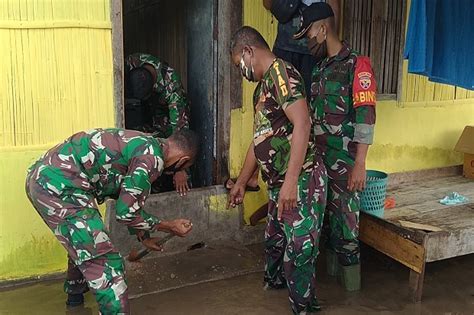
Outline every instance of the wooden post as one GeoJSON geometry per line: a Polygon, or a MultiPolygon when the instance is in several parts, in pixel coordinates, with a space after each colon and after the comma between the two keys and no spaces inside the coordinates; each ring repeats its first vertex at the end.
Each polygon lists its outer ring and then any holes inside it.
{"type": "Polygon", "coordinates": [[[115,117],[115,126],[121,128],[125,127],[124,118],[124,110],[123,79],[123,65],[124,61],[123,50],[123,32],[122,9],[122,0],[112,0],[111,5],[112,38],[113,69],[114,93],[115,117]]]}
{"type": "Polygon", "coordinates": [[[413,302],[417,303],[421,301],[422,295],[424,278],[425,274],[426,260],[426,246],[427,242],[428,234],[424,234],[423,241],[422,245],[424,250],[422,258],[421,270],[417,271],[410,269],[409,282],[409,289],[412,296],[413,302]]]}
{"type": "Polygon", "coordinates": [[[425,264],[424,263],[421,274],[413,270],[410,270],[409,280],[409,284],[410,294],[412,295],[414,303],[420,302],[422,297],[423,284],[425,272],[425,264]]]}

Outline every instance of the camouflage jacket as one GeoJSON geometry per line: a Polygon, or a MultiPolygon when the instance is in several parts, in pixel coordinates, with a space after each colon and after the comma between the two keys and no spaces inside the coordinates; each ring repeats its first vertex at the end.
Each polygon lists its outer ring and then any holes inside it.
{"type": "Polygon", "coordinates": [[[154,93],[150,100],[153,113],[153,125],[151,129],[146,129],[147,132],[156,132],[158,137],[165,138],[169,137],[174,131],[189,127],[189,108],[185,92],[179,74],[165,62],[151,55],[142,53],[135,53],[127,57],[125,67],[125,71],[129,71],[137,67],[143,66],[145,64],[150,64],[155,68],[157,76],[156,81],[153,87],[154,93]]]}
{"type": "Polygon", "coordinates": [[[89,202],[91,196],[95,197],[98,203],[103,203],[106,197],[117,199],[116,206],[116,219],[131,228],[146,230],[152,230],[159,221],[155,216],[149,214],[142,210],[145,201],[150,192],[151,183],[159,177],[164,167],[164,160],[161,140],[146,135],[137,131],[118,129],[94,129],[89,131],[76,133],[62,143],[49,150],[43,157],[30,168],[30,172],[35,169],[35,181],[46,190],[58,196],[70,195],[85,208],[89,207],[94,208],[89,202]]]}
{"type": "Polygon", "coordinates": [[[376,115],[375,107],[376,101],[376,84],[369,58],[364,56],[360,56],[345,44],[336,56],[325,59],[314,68],[312,73],[311,110],[313,111],[315,140],[317,146],[323,153],[329,150],[346,151],[353,160],[355,156],[357,143],[372,144],[374,127],[376,115]]]}
{"type": "MultiPolygon", "coordinates": [[[[299,99],[305,99],[305,94],[303,82],[301,76],[295,68],[290,64],[280,59],[276,59],[258,84],[254,92],[253,100],[255,108],[254,129],[254,152],[262,171],[263,180],[266,182],[269,188],[279,187],[283,184],[290,158],[291,140],[293,130],[293,126],[285,113],[285,109],[299,99]]],[[[314,147],[310,140],[303,167],[303,172],[308,172],[312,171],[314,156],[314,147]]]]}

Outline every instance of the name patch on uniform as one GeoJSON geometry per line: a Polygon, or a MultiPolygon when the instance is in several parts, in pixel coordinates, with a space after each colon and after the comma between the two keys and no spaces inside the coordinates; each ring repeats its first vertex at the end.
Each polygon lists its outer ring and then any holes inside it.
{"type": "Polygon", "coordinates": [[[291,92],[290,88],[288,74],[285,65],[278,60],[273,63],[271,69],[270,74],[273,81],[275,87],[273,95],[278,104],[280,105],[286,102],[286,101],[290,96],[291,92]]]}
{"type": "Polygon", "coordinates": [[[359,56],[357,58],[354,75],[353,90],[353,104],[354,108],[361,106],[376,106],[376,84],[375,79],[369,58],[365,56],[359,56]]]}
{"type": "Polygon", "coordinates": [[[284,80],[280,71],[278,63],[274,63],[273,66],[273,67],[275,70],[278,80],[278,85],[281,92],[282,96],[287,96],[288,94],[288,90],[286,85],[286,81],[284,80]]]}

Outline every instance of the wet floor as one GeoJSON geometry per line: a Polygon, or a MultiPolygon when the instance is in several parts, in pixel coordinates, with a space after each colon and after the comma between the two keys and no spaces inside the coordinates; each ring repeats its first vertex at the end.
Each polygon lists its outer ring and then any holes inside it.
{"type": "MultiPolygon", "coordinates": [[[[372,253],[366,253],[362,266],[363,289],[359,292],[351,293],[346,292],[338,285],[336,280],[325,274],[324,256],[318,262],[318,297],[323,307],[322,314],[474,314],[474,255],[466,256],[439,262],[428,264],[426,272],[423,302],[418,304],[411,303],[408,294],[408,270],[394,261],[372,253]]],[[[213,281],[205,280],[201,283],[164,292],[146,295],[131,300],[132,314],[244,314],[254,315],[277,314],[290,314],[286,291],[262,291],[262,272],[248,271],[252,273],[223,280],[213,281]]],[[[0,291],[0,314],[97,314],[97,308],[91,293],[87,294],[85,308],[67,311],[64,306],[65,297],[62,291],[62,283],[57,280],[0,291]]]]}

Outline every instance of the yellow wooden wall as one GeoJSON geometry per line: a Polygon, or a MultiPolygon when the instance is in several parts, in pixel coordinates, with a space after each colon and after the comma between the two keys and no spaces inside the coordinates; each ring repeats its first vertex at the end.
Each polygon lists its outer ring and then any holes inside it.
{"type": "Polygon", "coordinates": [[[27,167],[47,149],[75,132],[95,127],[114,127],[112,59],[110,9],[109,0],[0,0],[0,183],[0,280],[27,277],[65,269],[65,252],[56,241],[29,203],[24,192],[24,184],[27,167]]]}
{"type": "MultiPolygon", "coordinates": [[[[406,73],[407,66],[405,62],[402,80],[402,92],[399,101],[379,101],[377,105],[377,122],[375,132],[375,143],[371,147],[368,157],[368,168],[378,169],[388,172],[399,172],[440,167],[461,164],[463,155],[452,150],[465,125],[474,125],[474,92],[441,84],[430,83],[425,77],[406,73]]],[[[252,121],[253,117],[251,99],[255,85],[244,81],[243,86],[242,109],[234,109],[231,114],[231,149],[230,153],[231,175],[237,176],[244,159],[246,150],[252,137],[252,121]]],[[[272,47],[276,33],[276,20],[272,21],[272,17],[263,7],[261,1],[249,0],[243,0],[244,12],[244,25],[249,25],[258,29],[272,47]]],[[[247,194],[244,204],[244,217],[246,221],[256,208],[266,201],[265,192],[247,194]]]]}

